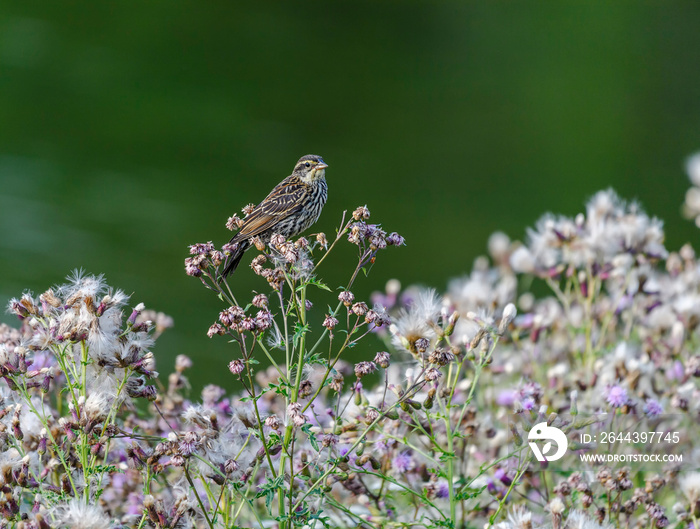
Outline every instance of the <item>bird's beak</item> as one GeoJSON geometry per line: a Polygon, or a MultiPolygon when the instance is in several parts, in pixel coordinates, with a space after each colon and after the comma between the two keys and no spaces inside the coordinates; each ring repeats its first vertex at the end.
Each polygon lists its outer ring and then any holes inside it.
{"type": "Polygon", "coordinates": [[[323,170],[327,168],[328,166],[328,165],[322,162],[320,163],[318,163],[317,167],[316,165],[316,170],[323,170]]]}

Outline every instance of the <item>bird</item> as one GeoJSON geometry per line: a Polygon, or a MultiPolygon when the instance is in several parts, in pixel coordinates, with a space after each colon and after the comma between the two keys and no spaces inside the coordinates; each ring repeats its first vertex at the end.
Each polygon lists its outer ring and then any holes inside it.
{"type": "Polygon", "coordinates": [[[244,219],[239,231],[231,238],[229,245],[235,245],[225,265],[222,275],[223,279],[236,270],[245,252],[252,245],[251,238],[258,237],[267,244],[273,234],[279,234],[286,238],[291,238],[301,233],[317,221],[327,200],[327,184],[325,178],[325,170],[328,166],[321,156],[309,154],[301,157],[296,164],[292,173],[278,184],[244,219]]]}

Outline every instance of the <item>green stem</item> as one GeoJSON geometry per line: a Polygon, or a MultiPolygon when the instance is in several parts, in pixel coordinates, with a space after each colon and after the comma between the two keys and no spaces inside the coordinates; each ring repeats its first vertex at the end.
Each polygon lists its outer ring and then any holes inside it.
{"type": "MultiPolygon", "coordinates": [[[[68,463],[61,449],[53,435],[51,429],[45,416],[41,415],[33,404],[26,388],[24,379],[20,385],[14,377],[10,377],[20,390],[22,396],[32,412],[40,421],[52,443],[55,452],[58,456],[70,481],[73,492],[77,490],[72,475],[72,468],[68,463]]],[[[43,406],[43,397],[42,399],[42,408],[43,406]]]]}
{"type": "Polygon", "coordinates": [[[214,529],[211,521],[201,499],[197,491],[193,481],[189,473],[188,465],[184,465],[184,472],[187,480],[190,485],[193,492],[198,502],[204,516],[210,528],[214,529]]]}
{"type": "Polygon", "coordinates": [[[525,460],[523,465],[517,472],[503,498],[499,502],[498,508],[496,512],[490,517],[488,527],[492,527],[499,514],[502,510],[504,505],[513,489],[520,479],[524,473],[526,469],[531,458],[531,455],[528,455],[525,460]]]}
{"type": "MultiPolygon", "coordinates": [[[[282,453],[280,459],[279,475],[284,475],[287,456],[289,456],[290,462],[290,473],[289,502],[291,507],[293,500],[293,466],[291,462],[293,458],[293,454],[288,452],[291,442],[294,424],[288,419],[283,440],[282,453]]],[[[298,403],[299,388],[302,378],[305,353],[305,332],[303,332],[299,338],[298,359],[296,366],[296,372],[295,383],[292,392],[290,403],[298,403]]],[[[300,288],[300,300],[297,304],[296,297],[296,293],[292,292],[293,297],[300,323],[303,327],[306,323],[306,284],[302,284],[300,288]]],[[[284,494],[280,494],[280,499],[279,504],[281,517],[284,513],[284,494]]],[[[282,521],[281,528],[285,529],[287,523],[282,521]]]]}
{"type": "MultiPolygon", "coordinates": [[[[369,433],[379,422],[385,418],[388,412],[400,406],[401,403],[413,397],[423,386],[423,381],[416,381],[412,387],[407,390],[405,394],[390,407],[378,416],[373,422],[369,424],[365,430],[355,441],[350,447],[346,453],[347,456],[352,453],[365,439],[369,433]]],[[[297,501],[292,507],[291,512],[298,508],[308,495],[310,495],[337,467],[338,463],[337,459],[313,484],[309,485],[307,490],[297,501]]]]}

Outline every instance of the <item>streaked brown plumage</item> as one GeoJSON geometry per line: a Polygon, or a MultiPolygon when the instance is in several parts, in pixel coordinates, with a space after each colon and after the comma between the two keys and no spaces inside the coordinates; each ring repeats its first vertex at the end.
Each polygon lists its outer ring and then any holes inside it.
{"type": "Polygon", "coordinates": [[[251,246],[251,238],[257,236],[267,243],[272,235],[276,233],[288,238],[298,235],[316,222],[327,199],[327,185],[325,179],[325,170],[327,166],[321,157],[316,155],[306,155],[299,159],[292,174],[286,178],[271,191],[269,195],[246,216],[240,229],[229,243],[238,245],[230,256],[223,272],[223,278],[235,271],[244,253],[251,246]]]}

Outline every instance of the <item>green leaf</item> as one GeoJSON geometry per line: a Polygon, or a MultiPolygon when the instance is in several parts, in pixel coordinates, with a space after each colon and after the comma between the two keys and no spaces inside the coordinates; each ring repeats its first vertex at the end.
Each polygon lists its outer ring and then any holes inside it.
{"type": "Polygon", "coordinates": [[[114,465],[96,465],[92,471],[86,473],[89,475],[96,473],[104,472],[111,473],[117,472],[118,473],[124,473],[124,471],[118,468],[114,465]]]}
{"type": "Polygon", "coordinates": [[[295,323],[293,339],[293,344],[295,348],[298,346],[298,343],[301,338],[306,332],[310,331],[310,325],[308,324],[302,326],[299,322],[295,323]]]}
{"type": "MultiPolygon", "coordinates": [[[[314,513],[309,515],[308,519],[311,520],[317,520],[325,527],[330,529],[332,527],[330,524],[330,518],[327,516],[322,516],[322,511],[318,511],[320,512],[314,513]]],[[[310,524],[308,525],[312,525],[314,524],[310,524]]]]}
{"type": "Polygon", "coordinates": [[[284,482],[283,476],[279,476],[275,479],[270,479],[258,489],[258,492],[255,497],[258,498],[264,497],[267,510],[271,512],[270,507],[277,493],[283,494],[284,492],[283,488],[284,482]]]}
{"type": "Polygon", "coordinates": [[[315,434],[311,432],[311,424],[307,423],[301,427],[302,431],[307,434],[310,443],[315,451],[319,452],[320,448],[315,434]]]}
{"type": "Polygon", "coordinates": [[[323,290],[327,291],[332,292],[332,289],[327,286],[327,285],[316,278],[315,277],[308,281],[308,285],[313,285],[323,290]]]}
{"type": "Polygon", "coordinates": [[[444,463],[449,463],[451,460],[456,458],[455,454],[454,453],[444,452],[444,450],[439,459],[439,460],[444,463]]]}
{"type": "Polygon", "coordinates": [[[285,397],[289,397],[289,384],[285,383],[284,381],[279,384],[270,383],[266,388],[263,388],[262,393],[265,393],[269,391],[273,391],[277,394],[285,397]]]}
{"type": "Polygon", "coordinates": [[[455,498],[457,501],[473,499],[481,495],[486,488],[486,486],[480,488],[476,488],[466,487],[458,492],[455,492],[455,498]]]}
{"type": "Polygon", "coordinates": [[[433,527],[442,527],[450,529],[454,529],[454,521],[449,519],[439,520],[434,520],[433,523],[433,527]]]}
{"type": "Polygon", "coordinates": [[[327,359],[323,357],[321,353],[315,353],[315,354],[305,359],[305,364],[311,365],[320,364],[324,366],[328,365],[327,364],[327,359]]]}

